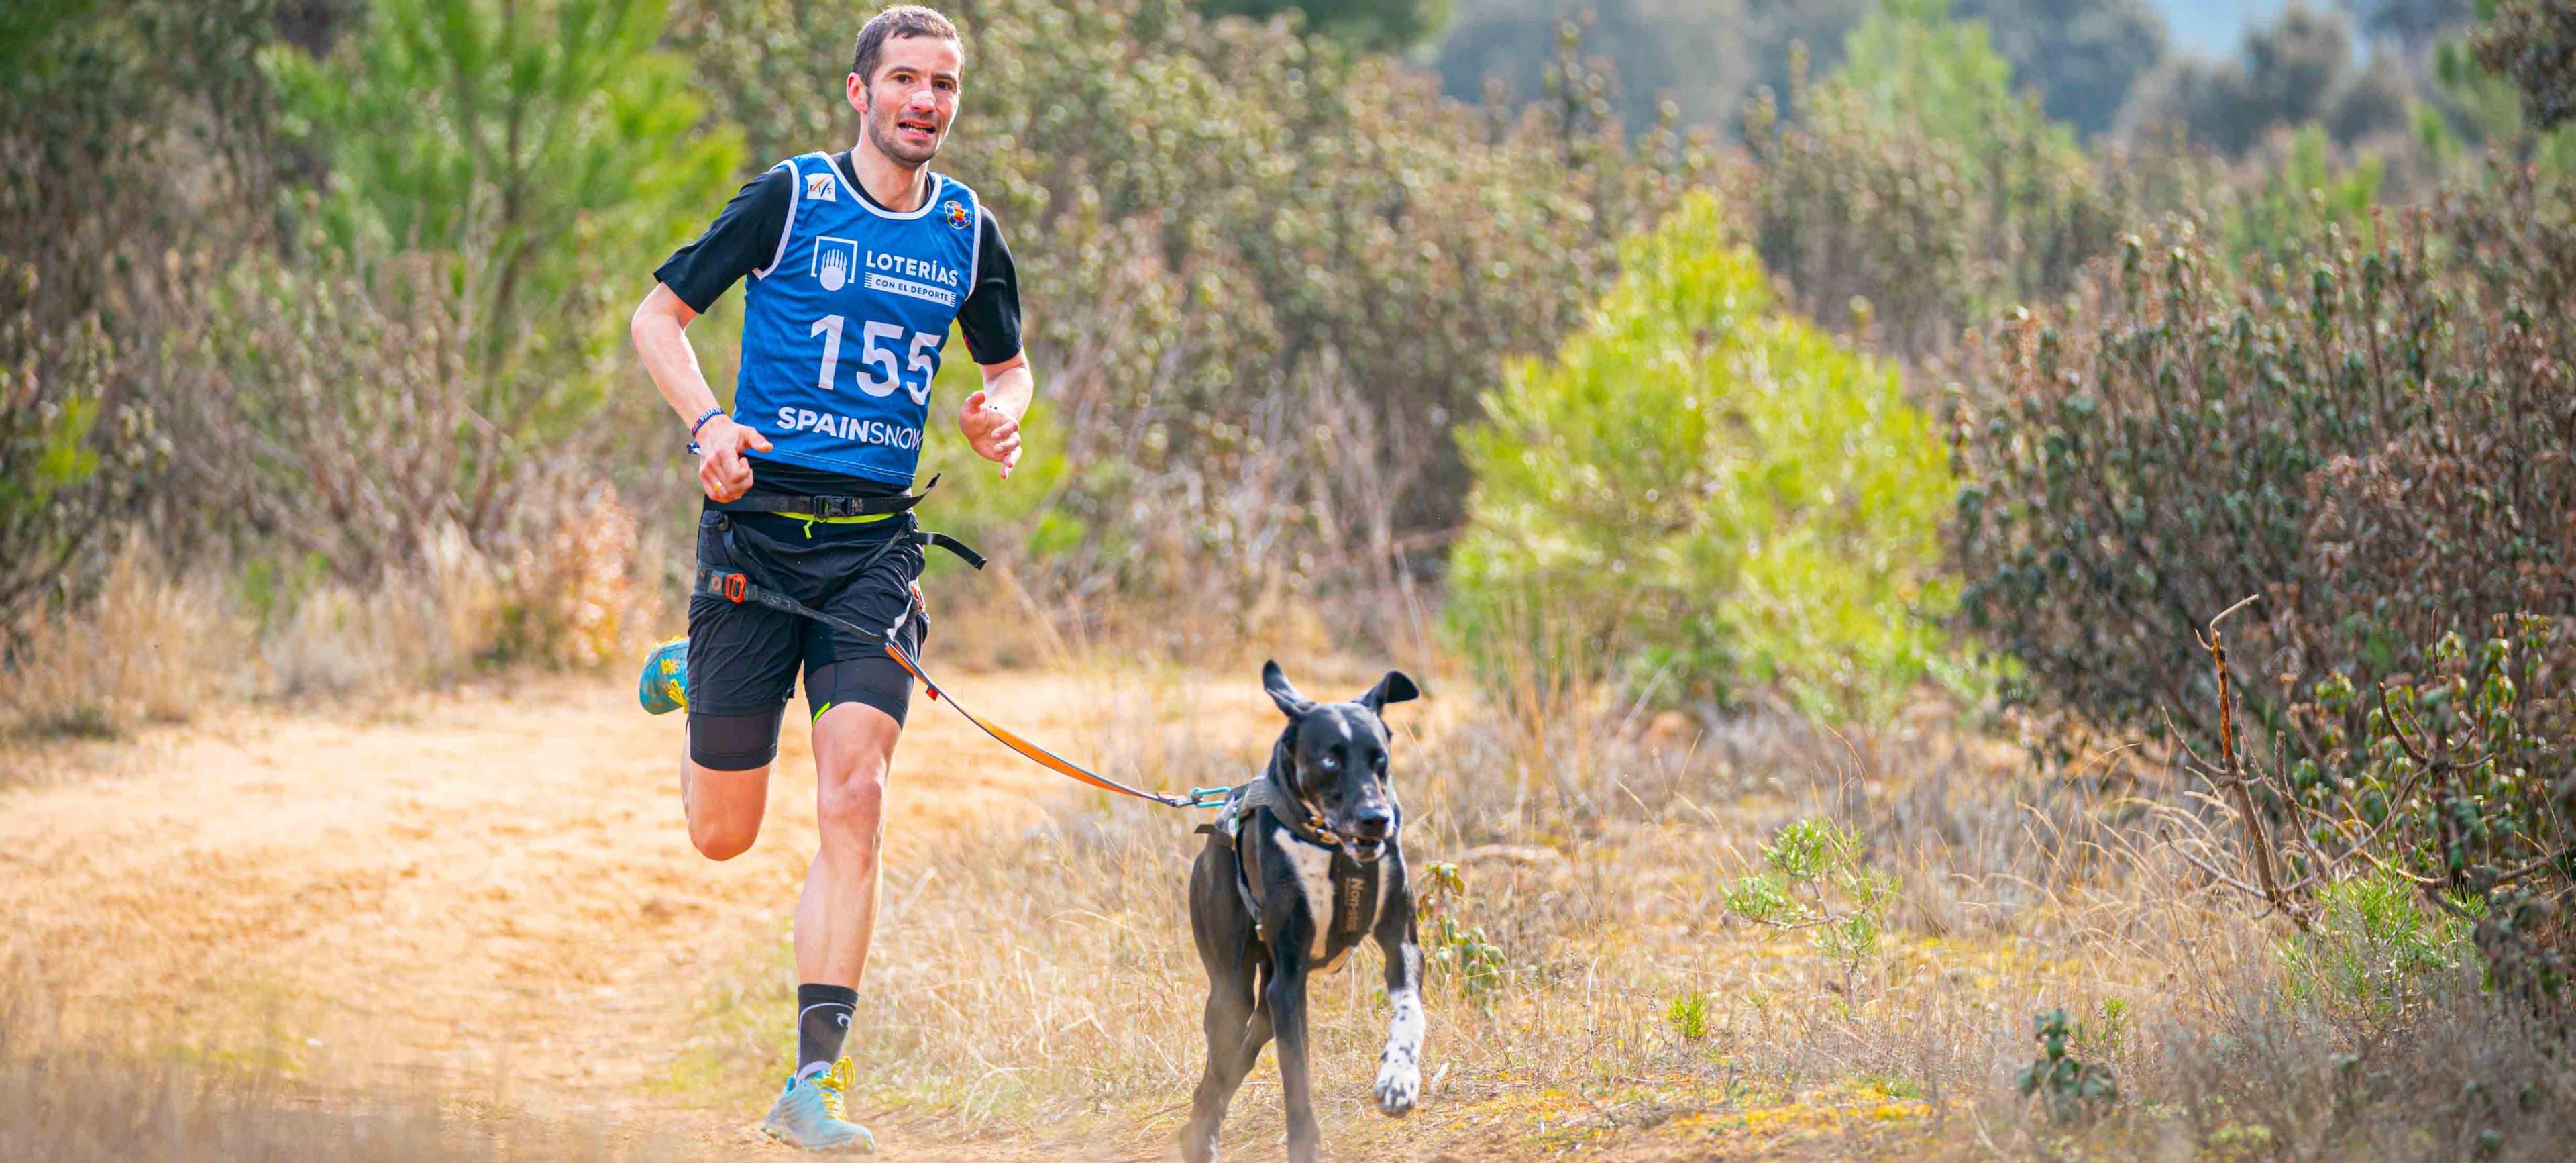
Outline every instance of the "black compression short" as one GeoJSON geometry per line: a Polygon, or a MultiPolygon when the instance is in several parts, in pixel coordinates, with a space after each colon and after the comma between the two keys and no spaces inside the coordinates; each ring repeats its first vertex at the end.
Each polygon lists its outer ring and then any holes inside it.
{"type": "MultiPolygon", "coordinates": [[[[691,760],[710,770],[748,770],[772,761],[781,713],[802,668],[810,714],[817,719],[832,706],[854,703],[877,708],[901,724],[907,713],[913,678],[880,647],[814,620],[766,607],[701,594],[691,597],[688,673],[691,760]]],[[[728,536],[766,581],[800,603],[868,628],[888,627],[904,614],[924,560],[918,543],[885,544],[916,527],[907,515],[865,524],[811,523],[777,514],[728,514],[702,513],[697,556],[700,569],[738,570],[728,536]]],[[[915,612],[897,640],[917,658],[926,636],[927,616],[915,612]]]]}

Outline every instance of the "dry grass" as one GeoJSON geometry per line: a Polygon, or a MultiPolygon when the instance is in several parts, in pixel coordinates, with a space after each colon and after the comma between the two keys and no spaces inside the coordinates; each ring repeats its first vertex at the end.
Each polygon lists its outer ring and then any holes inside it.
{"type": "Polygon", "coordinates": [[[581,671],[625,665],[646,642],[675,626],[679,594],[635,567],[667,557],[660,537],[639,538],[633,515],[604,485],[544,524],[552,531],[513,550],[505,563],[476,549],[454,527],[435,537],[420,567],[361,586],[331,577],[316,562],[299,571],[276,566],[171,569],[144,545],[125,551],[93,599],[31,620],[0,667],[0,740],[116,739],[152,724],[184,722],[247,700],[348,700],[447,686],[476,674],[519,665],[581,671]]]}
{"type": "Polygon", "coordinates": [[[216,1159],[255,1163],[397,1163],[474,1158],[494,1161],[610,1161],[675,1159],[687,1156],[633,1128],[539,1119],[469,1093],[503,1088],[458,1088],[453,1081],[425,1075],[319,1068],[306,1060],[313,1052],[272,1031],[249,1052],[215,1055],[105,1053],[61,1038],[27,976],[23,949],[0,948],[0,1047],[0,1162],[79,1163],[216,1159]]]}
{"type": "Polygon", "coordinates": [[[226,658],[244,651],[254,631],[217,586],[203,578],[169,581],[144,552],[122,554],[93,603],[65,615],[35,622],[0,676],[0,733],[110,737],[144,724],[182,720],[205,695],[204,675],[227,672],[226,658]]]}
{"type": "MultiPolygon", "coordinates": [[[[2282,932],[2216,895],[2152,833],[2146,798],[2175,798],[2157,773],[2116,757],[2071,777],[2035,775],[2013,749],[1979,740],[1932,710],[1873,734],[1833,734],[1781,713],[1754,713],[1695,739],[1601,715],[1578,748],[1456,700],[1395,714],[1411,740],[1396,760],[1413,860],[1458,863],[1467,891],[1439,906],[1463,938],[1442,946],[1429,925],[1433,1079],[1423,1113],[1405,1124],[1379,1119],[1364,1101],[1385,1019],[1374,954],[1317,986],[1315,1053],[1327,1139],[1341,1152],[1778,1151],[1857,1155],[2456,1158],[2461,1144],[2499,1158],[2544,1157],[2576,1107],[2569,1068],[2460,981],[2429,981],[2409,1021],[2362,1029],[2283,985],[2282,932]],[[1811,813],[1837,817],[1865,835],[1871,861],[1901,885],[1884,948],[1848,980],[1807,939],[1728,916],[1722,893],[1779,825],[1811,813]],[[2012,1084],[2034,1055],[2031,1016],[2063,1006],[2085,1027],[2079,1053],[2119,1069],[2126,1097],[2107,1117],[2060,1127],[2024,1107],[2012,1084]],[[1480,984],[1460,970],[1480,944],[1500,952],[1500,974],[1480,984]],[[2484,1108],[2469,1080],[2514,1090],[2484,1108]]],[[[1203,1060],[1197,1013],[1204,991],[1181,900],[1197,816],[1096,801],[890,880],[882,939],[853,1043],[876,1115],[939,1136],[1041,1138],[1096,1154],[1154,1152],[1176,1127],[1203,1060]]],[[[715,1101],[754,1104],[784,1070],[790,978],[783,941],[733,972],[672,1085],[715,1101]]],[[[1267,739],[1200,740],[1141,705],[1104,726],[1086,751],[1172,787],[1244,779],[1267,739]]],[[[1274,1069],[1265,1057],[1227,1134],[1231,1144],[1269,1144],[1280,1132],[1274,1069]]]]}
{"type": "Polygon", "coordinates": [[[539,1121],[444,1103],[435,1089],[346,1092],[292,1084],[267,1074],[72,1056],[0,1057],[0,1108],[11,1112],[0,1123],[0,1159],[74,1163],[212,1159],[290,1163],[361,1160],[388,1163],[450,1159],[607,1161],[672,1157],[667,1151],[639,1146],[605,1130],[539,1121]]]}

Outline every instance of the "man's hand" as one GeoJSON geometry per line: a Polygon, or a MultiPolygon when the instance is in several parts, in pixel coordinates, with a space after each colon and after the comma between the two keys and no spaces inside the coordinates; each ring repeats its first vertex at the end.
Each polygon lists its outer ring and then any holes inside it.
{"type": "Polygon", "coordinates": [[[977,390],[966,399],[959,415],[960,428],[978,454],[1001,465],[1001,477],[1007,479],[1020,458],[1021,444],[1020,425],[997,405],[991,402],[987,390],[977,390]]]}
{"type": "Polygon", "coordinates": [[[746,451],[771,451],[772,444],[757,432],[735,423],[728,417],[720,415],[709,419],[699,432],[697,439],[701,452],[701,464],[698,475],[706,496],[716,502],[729,502],[742,496],[753,483],[754,477],[750,464],[742,454],[746,451]]]}

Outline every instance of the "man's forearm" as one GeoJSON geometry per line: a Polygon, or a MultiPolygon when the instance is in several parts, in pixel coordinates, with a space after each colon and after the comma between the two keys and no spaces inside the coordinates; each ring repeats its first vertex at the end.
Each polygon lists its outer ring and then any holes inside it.
{"type": "Polygon", "coordinates": [[[1003,412],[1016,422],[1024,420],[1034,394],[1033,372],[1023,355],[1001,365],[982,367],[987,404],[1003,412]]]}
{"type": "Polygon", "coordinates": [[[630,323],[630,333],[640,359],[661,394],[685,424],[719,404],[696,359],[685,332],[688,319],[696,314],[666,288],[659,285],[637,310],[630,323]]]}

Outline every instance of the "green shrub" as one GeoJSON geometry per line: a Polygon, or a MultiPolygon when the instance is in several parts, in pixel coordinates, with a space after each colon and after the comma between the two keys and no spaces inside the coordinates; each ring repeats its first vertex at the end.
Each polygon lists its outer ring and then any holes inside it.
{"type": "Polygon", "coordinates": [[[1665,1014],[1666,1025],[1679,1037],[1687,1041],[1704,1040],[1710,1033],[1708,1022],[1709,995],[1699,988],[1689,988],[1676,995],[1669,1005],[1665,1014]]]}
{"type": "Polygon", "coordinates": [[[1687,697],[1726,699],[1746,684],[1776,684],[1811,711],[1882,716],[1919,680],[1967,681],[1943,660],[1944,636],[1921,613],[1945,610],[1950,588],[1937,571],[1937,523],[1948,480],[1926,418],[1902,400],[1894,372],[1775,307],[1761,264],[1724,232],[1713,198],[1690,199],[1669,224],[1628,247],[1623,277],[1552,360],[1516,364],[1462,443],[1477,479],[1467,531],[1453,555],[1451,619],[1465,648],[1491,674],[1521,658],[1576,671],[1577,680],[1622,675],[1643,684],[1661,675],[1687,697]]]}
{"type": "Polygon", "coordinates": [[[2080,303],[2058,314],[2019,313],[1963,352],[1950,421],[1962,483],[1953,528],[1964,625],[2012,657],[2027,682],[2015,692],[2044,709],[2155,732],[2171,721],[2205,754],[2214,754],[2219,700],[2193,635],[2216,613],[2253,594],[2261,600],[2229,627],[2230,658],[2256,754],[2313,747],[2284,721],[2285,706],[2334,674],[2361,685],[2418,669],[2425,645],[2513,610],[2576,610],[2576,396],[2565,389],[2576,336],[2576,216],[2563,193],[2515,176],[2491,189],[2456,189],[2434,214],[2409,214],[2362,244],[2332,225],[2288,250],[2298,261],[2238,268],[2188,225],[2127,240],[2120,258],[2097,269],[2080,303]]]}
{"type": "Polygon", "coordinates": [[[2434,907],[2421,900],[2416,885],[2394,870],[2373,869],[2350,880],[2323,885],[2316,895],[2316,927],[2293,936],[2283,950],[2293,992],[2317,1001],[2333,1014],[2373,1021],[2400,1017],[2442,985],[2468,947],[2468,924],[2447,914],[2426,915],[2434,907]]]}
{"type": "MultiPolygon", "coordinates": [[[[574,447],[609,462],[602,418],[651,399],[609,354],[625,349],[623,321],[648,282],[637,278],[705,219],[708,193],[742,165],[739,141],[693,94],[687,60],[658,47],[666,8],[653,0],[539,0],[496,6],[473,0],[378,0],[324,58],[280,44],[265,55],[290,139],[328,167],[310,192],[297,262],[241,264],[275,269],[269,286],[221,278],[232,329],[297,328],[302,334],[223,360],[233,391],[274,400],[294,389],[265,383],[243,362],[300,365],[322,384],[363,383],[376,364],[429,368],[380,401],[321,400],[302,416],[248,416],[248,434],[321,423],[320,443],[365,444],[395,426],[417,426],[406,443],[429,442],[455,466],[392,465],[406,520],[452,517],[487,551],[521,518],[512,485],[534,473],[570,469],[574,447]],[[336,307],[309,304],[315,294],[342,300],[336,307]]],[[[261,461],[328,458],[327,448],[266,450],[254,439],[206,458],[213,473],[261,461]]],[[[632,408],[670,450],[668,418],[657,403],[632,408]]],[[[193,486],[207,493],[260,485],[222,478],[193,486]]],[[[348,574],[375,564],[369,560],[334,564],[348,574]]]]}
{"type": "Polygon", "coordinates": [[[2116,1103],[2119,1095],[2117,1072],[2106,1064],[2081,1060],[2069,1047],[2085,1038],[2082,1026],[2071,1023],[2067,1011],[2061,1008],[2033,1016],[2034,1040],[2040,1044],[2040,1054],[2018,1075],[2018,1092],[2026,1099],[2035,1099],[2054,1123],[2074,1123],[2094,1116],[2116,1103]]]}
{"type": "Polygon", "coordinates": [[[1809,929],[1813,951],[1843,973],[1846,997],[1854,997],[1859,973],[1877,960],[1882,946],[1885,910],[1897,890],[1893,877],[1867,864],[1862,839],[1855,831],[1824,818],[1812,817],[1792,821],[1760,849],[1764,870],[1741,877],[1723,890],[1726,911],[1753,923],[1787,929],[1809,929]]]}

